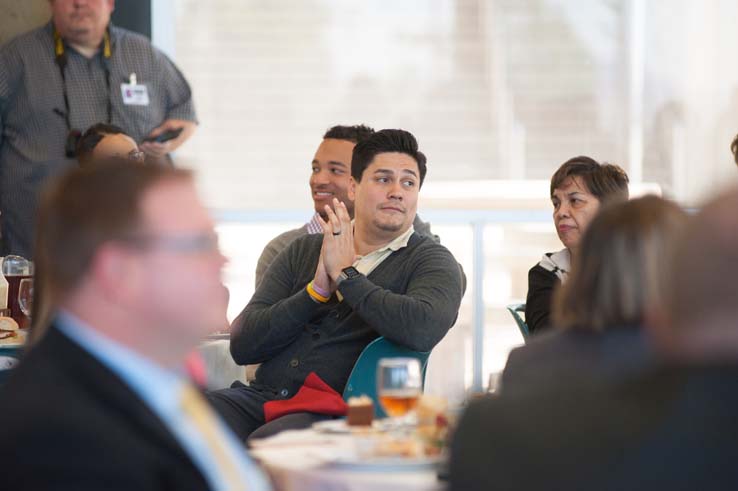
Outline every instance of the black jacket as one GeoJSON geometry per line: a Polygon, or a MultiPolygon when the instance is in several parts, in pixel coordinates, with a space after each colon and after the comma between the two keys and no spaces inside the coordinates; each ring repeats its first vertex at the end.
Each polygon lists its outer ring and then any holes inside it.
{"type": "Polygon", "coordinates": [[[623,380],[584,387],[571,380],[562,380],[554,386],[539,385],[533,390],[506,395],[487,397],[472,402],[461,418],[453,441],[450,461],[451,491],[552,489],[559,490],[645,491],[658,490],[717,490],[738,488],[738,467],[735,462],[738,445],[738,364],[720,366],[686,367],[665,367],[646,371],[623,380]]]}
{"type": "Polygon", "coordinates": [[[0,391],[0,461],[3,469],[0,473],[0,489],[18,491],[68,490],[145,491],[150,490],[203,491],[209,489],[204,478],[158,417],[113,373],[53,326],[37,346],[31,350],[0,391]]]}
{"type": "Polygon", "coordinates": [[[502,375],[501,392],[508,394],[533,390],[543,386],[555,386],[563,381],[567,381],[578,386],[589,386],[613,382],[648,368],[657,361],[648,338],[639,327],[613,327],[600,333],[587,329],[551,329],[532,339],[526,344],[511,351],[502,375]]]}
{"type": "Polygon", "coordinates": [[[525,318],[530,334],[538,334],[550,327],[549,315],[550,315],[552,299],[554,289],[561,285],[561,281],[557,277],[555,273],[544,268],[538,264],[530,269],[528,275],[528,291],[526,301],[525,318]]]}

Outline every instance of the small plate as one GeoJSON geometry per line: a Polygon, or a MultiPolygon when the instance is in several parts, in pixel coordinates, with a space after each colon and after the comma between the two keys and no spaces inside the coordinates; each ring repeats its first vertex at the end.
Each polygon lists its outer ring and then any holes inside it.
{"type": "Polygon", "coordinates": [[[346,419],[336,419],[330,420],[320,421],[313,424],[312,427],[315,431],[322,433],[346,434],[360,432],[366,432],[378,429],[377,421],[373,422],[372,426],[348,426],[346,419]]]}
{"type": "Polygon", "coordinates": [[[16,337],[10,338],[0,339],[0,349],[5,348],[16,348],[21,347],[25,344],[26,340],[28,334],[25,329],[21,329],[17,331],[18,335],[16,337]]]}
{"type": "Polygon", "coordinates": [[[442,456],[435,456],[433,457],[410,458],[396,457],[385,457],[367,458],[360,460],[338,460],[331,463],[331,466],[341,469],[362,471],[381,472],[403,472],[429,470],[435,470],[443,461],[442,456]]]}

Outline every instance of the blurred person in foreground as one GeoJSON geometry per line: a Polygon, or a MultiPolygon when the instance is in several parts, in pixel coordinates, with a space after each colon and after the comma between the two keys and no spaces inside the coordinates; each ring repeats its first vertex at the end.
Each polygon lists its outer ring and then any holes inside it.
{"type": "Polygon", "coordinates": [[[738,164],[738,135],[736,135],[731,144],[731,150],[734,160],[737,166],[738,164]]]}
{"type": "Polygon", "coordinates": [[[426,175],[426,158],[413,135],[404,130],[388,129],[376,132],[355,146],[351,163],[352,178],[348,197],[354,204],[354,222],[349,214],[347,205],[334,198],[332,205],[324,205],[327,221],[321,223],[322,235],[312,234],[295,239],[276,259],[249,302],[231,326],[231,353],[238,364],[261,363],[254,381],[248,386],[236,383],[230,388],[209,393],[211,400],[241,438],[264,436],[289,428],[307,427],[316,421],[338,413],[323,410],[328,405],[346,410],[341,395],[355,362],[364,348],[379,335],[414,351],[430,351],[445,335],[455,322],[463,293],[462,273],[451,252],[434,240],[413,231],[419,194],[426,175]],[[320,412],[314,405],[320,401],[320,412]]]}
{"type": "MultiPolygon", "coordinates": [[[[332,207],[334,198],[344,203],[350,216],[354,217],[354,203],[349,197],[349,189],[351,181],[351,162],[353,149],[357,143],[364,140],[374,133],[374,129],[365,125],[336,125],[327,130],[312,159],[309,184],[315,212],[310,221],[301,227],[284,232],[271,240],[265,247],[257,262],[255,286],[259,286],[269,266],[281,251],[297,238],[309,234],[323,234],[320,222],[328,219],[325,209],[326,205],[332,207]]],[[[416,215],[413,225],[417,233],[430,236],[438,240],[430,231],[430,224],[424,222],[416,215]]]]}
{"type": "Polygon", "coordinates": [[[488,398],[470,405],[458,427],[451,458],[452,489],[543,489],[652,490],[734,489],[738,487],[738,466],[734,465],[738,449],[738,292],[734,286],[738,270],[738,190],[733,189],[707,204],[689,222],[677,245],[667,279],[663,307],[657,306],[647,316],[648,329],[663,363],[629,378],[596,386],[579,387],[564,380],[528,393],[488,398]],[[484,464],[475,466],[480,455],[484,455],[484,464]]]}
{"type": "MultiPolygon", "coordinates": [[[[126,134],[123,130],[113,125],[98,123],[89,128],[82,136],[77,146],[77,157],[81,167],[87,167],[111,164],[145,164],[145,155],[138,147],[131,137],[126,134]]],[[[32,309],[32,328],[26,344],[28,349],[39,340],[47,330],[55,311],[55,304],[45,280],[45,268],[40,258],[36,258],[34,273],[34,299],[32,309]]],[[[208,376],[205,362],[199,351],[195,350],[185,359],[185,367],[192,380],[202,387],[207,386],[208,376]]]]}
{"type": "MultiPolygon", "coordinates": [[[[124,130],[117,126],[104,123],[96,123],[87,129],[78,142],[76,148],[76,156],[81,167],[88,167],[113,162],[128,161],[132,163],[145,163],[145,156],[136,143],[124,130]]],[[[47,328],[53,314],[53,302],[48,293],[44,278],[44,267],[36,257],[34,276],[34,300],[32,310],[33,327],[29,340],[30,344],[38,341],[47,328]]]]}
{"type": "Polygon", "coordinates": [[[36,253],[45,266],[45,279],[60,309],[48,331],[24,359],[0,391],[0,419],[13,423],[0,426],[1,489],[19,490],[87,489],[125,490],[264,490],[270,487],[235,437],[181,372],[183,359],[206,333],[226,324],[227,292],[220,279],[225,259],[219,251],[213,222],[198,199],[190,172],[165,167],[132,165],[126,160],[76,169],[62,176],[41,198],[36,253]]]}
{"type": "Polygon", "coordinates": [[[502,378],[502,391],[507,393],[566,380],[573,384],[601,383],[603,378],[619,377],[642,368],[653,361],[652,351],[642,331],[648,313],[655,308],[663,308],[673,249],[686,225],[688,216],[678,205],[654,195],[625,202],[605,205],[590,224],[579,245],[579,252],[567,281],[554,295],[552,316],[554,328],[510,353],[502,378]]]}
{"type": "Polygon", "coordinates": [[[571,159],[561,165],[551,178],[550,195],[553,206],[553,217],[558,237],[566,248],[557,252],[544,254],[542,260],[528,272],[528,288],[525,312],[525,320],[531,334],[537,334],[544,331],[550,327],[550,314],[553,291],[567,280],[571,266],[579,251],[579,244],[589,224],[603,203],[625,201],[629,196],[627,175],[619,166],[611,164],[601,164],[589,157],[579,156],[571,159]]]}

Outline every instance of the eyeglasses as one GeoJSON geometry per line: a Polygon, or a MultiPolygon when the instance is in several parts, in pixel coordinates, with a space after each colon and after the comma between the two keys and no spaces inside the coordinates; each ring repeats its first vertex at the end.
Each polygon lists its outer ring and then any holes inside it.
{"type": "Polygon", "coordinates": [[[134,161],[139,162],[144,162],[145,158],[145,153],[142,151],[137,149],[133,149],[135,150],[131,150],[127,155],[127,158],[134,161]]]}
{"type": "Polygon", "coordinates": [[[213,232],[205,232],[203,233],[188,235],[146,235],[146,234],[130,236],[122,239],[123,242],[136,247],[147,249],[152,248],[161,249],[176,253],[186,254],[209,253],[220,252],[218,236],[213,232]]]}

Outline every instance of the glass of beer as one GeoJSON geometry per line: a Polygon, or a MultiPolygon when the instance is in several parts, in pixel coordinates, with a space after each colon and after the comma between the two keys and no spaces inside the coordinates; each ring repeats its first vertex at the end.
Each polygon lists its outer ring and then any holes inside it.
{"type": "Polygon", "coordinates": [[[421,369],[419,361],[413,358],[381,358],[378,363],[377,386],[379,401],[385,411],[400,427],[416,407],[422,391],[422,384],[421,369]]]}

